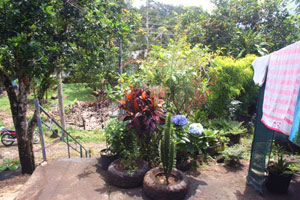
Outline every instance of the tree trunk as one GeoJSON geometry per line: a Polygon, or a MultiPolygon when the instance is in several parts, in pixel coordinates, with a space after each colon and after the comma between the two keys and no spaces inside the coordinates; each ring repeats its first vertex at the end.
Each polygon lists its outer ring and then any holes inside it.
{"type": "Polygon", "coordinates": [[[1,77],[6,89],[10,102],[14,125],[16,130],[17,136],[19,155],[20,161],[22,168],[22,173],[32,174],[35,168],[34,156],[32,146],[32,133],[29,133],[27,127],[27,121],[26,117],[27,107],[27,94],[29,87],[28,81],[30,80],[25,76],[21,78],[19,76],[19,87],[18,96],[17,96],[9,78],[4,74],[0,72],[1,77]]]}

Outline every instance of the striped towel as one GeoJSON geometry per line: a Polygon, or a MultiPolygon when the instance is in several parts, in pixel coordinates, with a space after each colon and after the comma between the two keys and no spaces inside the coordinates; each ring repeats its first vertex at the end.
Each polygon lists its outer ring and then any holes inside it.
{"type": "Polygon", "coordinates": [[[292,127],[295,108],[297,102],[297,98],[299,90],[300,82],[300,41],[297,42],[271,54],[269,62],[268,73],[264,97],[263,108],[263,116],[261,120],[267,127],[273,130],[281,132],[289,136],[292,127]]]}

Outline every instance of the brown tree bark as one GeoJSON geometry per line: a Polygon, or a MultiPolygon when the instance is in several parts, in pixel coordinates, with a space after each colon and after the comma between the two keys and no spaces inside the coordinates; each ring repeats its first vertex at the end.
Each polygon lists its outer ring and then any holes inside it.
{"type": "Polygon", "coordinates": [[[19,83],[19,90],[17,95],[13,87],[10,79],[4,73],[0,72],[1,79],[4,84],[10,101],[10,105],[13,118],[13,120],[17,135],[18,146],[20,162],[22,167],[22,173],[32,174],[35,168],[34,156],[32,146],[32,133],[30,134],[27,130],[27,121],[26,117],[27,107],[27,94],[29,87],[28,79],[26,76],[22,77],[18,77],[19,83]]]}

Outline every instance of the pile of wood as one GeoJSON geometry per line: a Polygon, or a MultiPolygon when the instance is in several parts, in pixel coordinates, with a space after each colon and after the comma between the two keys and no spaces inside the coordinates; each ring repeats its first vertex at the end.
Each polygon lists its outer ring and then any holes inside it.
{"type": "MultiPolygon", "coordinates": [[[[69,125],[74,126],[78,129],[87,130],[101,129],[105,128],[105,121],[107,121],[113,113],[118,111],[118,109],[117,105],[113,104],[109,105],[104,105],[100,103],[102,102],[86,102],[78,101],[73,104],[74,105],[69,105],[65,109],[66,115],[65,120],[66,118],[66,124],[69,125]]],[[[58,111],[57,112],[57,116],[59,116],[58,111]]]]}

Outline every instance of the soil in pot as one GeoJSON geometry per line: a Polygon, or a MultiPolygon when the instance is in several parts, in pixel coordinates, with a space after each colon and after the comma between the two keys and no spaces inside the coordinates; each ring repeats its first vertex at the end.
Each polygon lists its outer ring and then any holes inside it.
{"type": "Polygon", "coordinates": [[[169,178],[169,184],[167,184],[166,179],[163,173],[163,169],[159,168],[155,168],[150,170],[149,170],[146,174],[144,178],[143,189],[144,193],[149,197],[154,200],[179,200],[184,199],[188,191],[189,182],[187,178],[180,170],[174,169],[171,174],[169,178]]]}
{"type": "Polygon", "coordinates": [[[104,149],[100,151],[100,156],[99,163],[101,167],[103,170],[107,170],[109,166],[112,162],[118,158],[118,155],[114,153],[113,153],[108,149],[104,149]]]}
{"type": "Polygon", "coordinates": [[[273,193],[280,194],[284,194],[288,192],[289,185],[292,178],[293,174],[279,174],[271,172],[270,171],[266,181],[266,186],[269,191],[273,193]]]}
{"type": "MultiPolygon", "coordinates": [[[[122,164],[122,159],[118,159],[114,161],[113,161],[110,166],[109,165],[107,179],[109,183],[115,186],[125,188],[130,188],[137,187],[142,185],[144,176],[145,174],[150,168],[146,162],[142,160],[138,160],[130,162],[131,164],[126,164],[126,166],[124,166],[124,161],[122,164]]],[[[126,162],[127,163],[127,159],[126,162]]]]}

